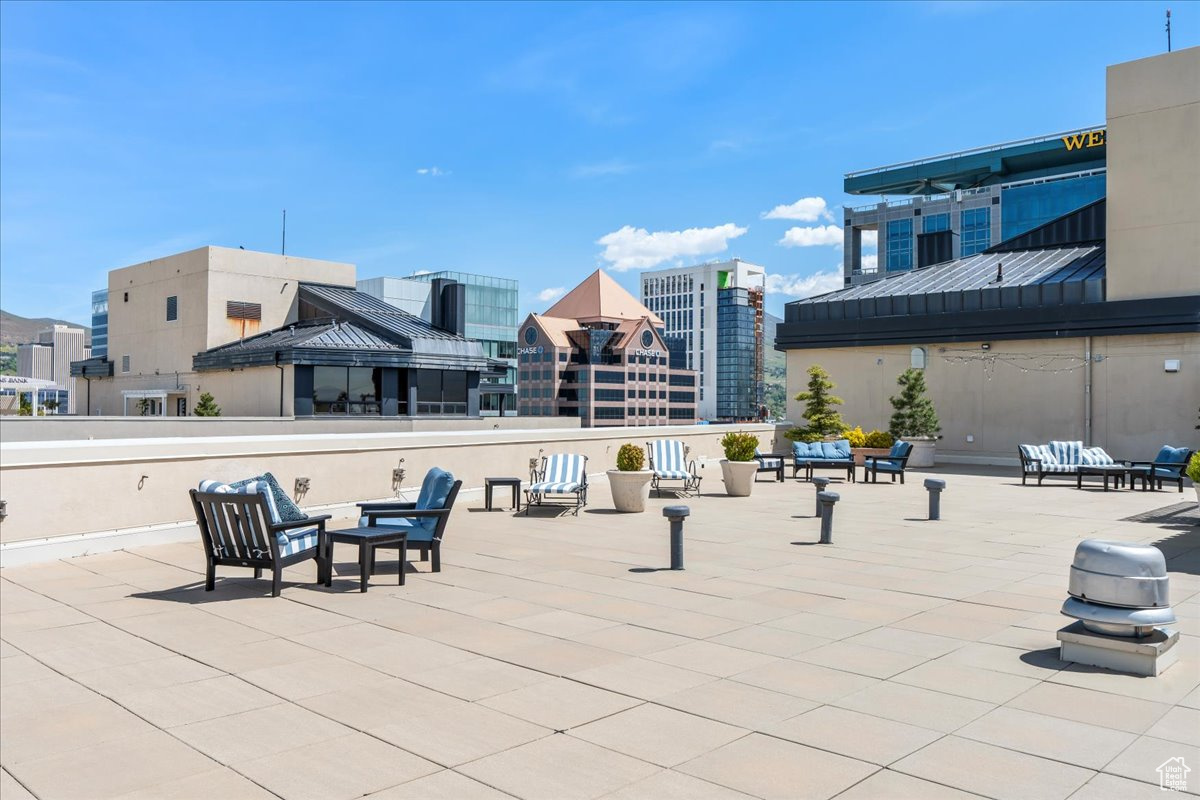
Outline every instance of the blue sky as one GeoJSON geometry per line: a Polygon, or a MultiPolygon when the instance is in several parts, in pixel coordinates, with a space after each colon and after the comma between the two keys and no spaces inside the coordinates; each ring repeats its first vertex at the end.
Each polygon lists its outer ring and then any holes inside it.
{"type": "MultiPolygon", "coordinates": [[[[841,193],[843,172],[1104,122],[1104,66],[1165,51],[1163,6],[1151,3],[556,4],[136,4],[0,3],[0,302],[8,312],[89,322],[89,290],[104,287],[107,270],[207,244],[279,251],[281,209],[288,209],[288,253],[357,263],[359,277],[447,268],[509,276],[521,281],[522,312],[545,309],[553,295],[602,265],[633,291],[640,267],[685,264],[734,255],[764,265],[772,277],[768,309],[777,315],[791,296],[826,288],[841,262],[839,205],[869,202],[841,193]]],[[[1200,43],[1200,3],[1172,3],[1176,49],[1200,43]]]]}

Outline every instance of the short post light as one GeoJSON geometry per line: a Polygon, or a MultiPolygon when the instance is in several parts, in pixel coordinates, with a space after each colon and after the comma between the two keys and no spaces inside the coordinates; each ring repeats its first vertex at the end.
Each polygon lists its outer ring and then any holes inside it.
{"type": "Polygon", "coordinates": [[[945,489],[946,483],[944,479],[924,479],[924,486],[928,491],[928,520],[940,520],[940,494],[945,489]]]}
{"type": "Polygon", "coordinates": [[[681,504],[676,506],[668,506],[663,509],[663,516],[669,520],[670,528],[670,570],[683,570],[683,521],[690,513],[689,507],[681,504]]]}
{"type": "Polygon", "coordinates": [[[833,492],[823,491],[818,494],[818,498],[821,508],[821,518],[820,543],[825,544],[832,544],[833,516],[834,506],[840,499],[840,494],[833,492]]]}

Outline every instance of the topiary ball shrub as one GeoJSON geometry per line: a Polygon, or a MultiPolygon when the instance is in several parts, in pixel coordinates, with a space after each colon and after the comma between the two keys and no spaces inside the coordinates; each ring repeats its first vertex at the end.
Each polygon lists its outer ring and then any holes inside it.
{"type": "Polygon", "coordinates": [[[639,471],[644,468],[645,460],[645,455],[642,448],[632,443],[627,443],[620,446],[617,456],[617,469],[624,472],[639,471]]]}
{"type": "Polygon", "coordinates": [[[758,438],[750,433],[732,431],[725,434],[720,443],[728,460],[745,462],[754,460],[755,451],[758,446],[758,438]]]}

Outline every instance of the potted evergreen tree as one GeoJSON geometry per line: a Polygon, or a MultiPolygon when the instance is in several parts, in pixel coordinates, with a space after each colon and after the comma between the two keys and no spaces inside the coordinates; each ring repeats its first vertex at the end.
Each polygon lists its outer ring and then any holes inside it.
{"type": "MultiPolygon", "coordinates": [[[[1191,457],[1186,468],[1186,475],[1190,478],[1193,483],[1193,488],[1196,494],[1198,508],[1200,508],[1200,452],[1194,452],[1191,457]]],[[[1196,427],[1200,430],[1200,424],[1196,427]]]]}
{"type": "Polygon", "coordinates": [[[755,451],[759,443],[757,437],[749,433],[730,431],[724,435],[720,442],[726,457],[720,461],[725,488],[728,495],[738,497],[750,496],[759,463],[755,458],[755,451]]]}
{"type": "Polygon", "coordinates": [[[838,438],[843,437],[848,427],[835,407],[843,403],[843,399],[831,393],[835,385],[826,371],[820,365],[814,365],[808,369],[809,380],[807,391],[796,394],[795,401],[807,403],[803,416],[808,422],[808,426],[794,428],[788,431],[784,436],[795,441],[814,442],[831,437],[838,438]]]}
{"type": "Polygon", "coordinates": [[[193,410],[193,416],[217,417],[221,416],[221,409],[216,403],[212,394],[208,392],[204,392],[199,396],[198,401],[193,410]]]}
{"type": "Polygon", "coordinates": [[[900,387],[900,395],[889,398],[894,410],[890,422],[889,431],[893,437],[911,443],[913,448],[908,461],[910,467],[930,467],[934,465],[936,440],[940,431],[940,426],[932,400],[925,394],[927,389],[923,370],[909,368],[900,375],[897,382],[900,387]]]}
{"type": "Polygon", "coordinates": [[[643,448],[627,442],[620,447],[617,456],[617,469],[606,471],[614,506],[618,512],[636,513],[644,511],[649,494],[653,471],[644,469],[645,455],[643,448]]]}

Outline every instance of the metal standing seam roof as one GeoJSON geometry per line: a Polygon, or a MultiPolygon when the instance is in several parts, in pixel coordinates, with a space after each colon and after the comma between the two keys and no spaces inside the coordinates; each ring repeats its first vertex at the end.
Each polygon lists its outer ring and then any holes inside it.
{"type": "Polygon", "coordinates": [[[379,350],[391,352],[407,352],[405,349],[351,323],[327,319],[304,321],[211,349],[207,353],[217,355],[235,351],[272,351],[299,348],[345,349],[352,350],[379,350]]]}
{"type": "Polygon", "coordinates": [[[892,275],[876,281],[789,303],[786,308],[786,322],[795,322],[913,315],[1058,306],[1102,302],[1105,298],[1105,247],[1096,246],[986,253],[924,269],[892,275]]]}

